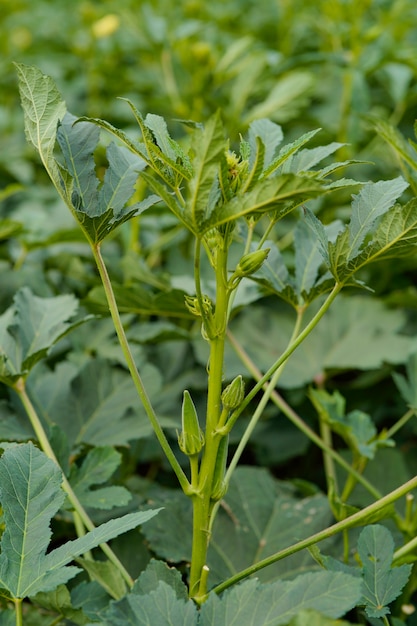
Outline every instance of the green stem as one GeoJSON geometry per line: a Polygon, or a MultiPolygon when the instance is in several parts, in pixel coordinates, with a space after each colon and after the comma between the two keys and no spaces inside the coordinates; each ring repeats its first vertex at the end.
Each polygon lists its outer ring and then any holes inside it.
{"type": "Polygon", "coordinates": [[[190,484],[184,472],[174,454],[159,422],[147,393],[141,377],[137,369],[120,317],[112,286],[105,263],[101,254],[100,244],[94,244],[91,247],[103,285],[114,326],[129,370],[135,387],[150,421],[159,442],[172,468],[175,473],[184,492],[189,493],[191,488],[190,484]]]}
{"type": "Polygon", "coordinates": [[[416,410],[412,408],[411,408],[385,433],[385,438],[388,439],[390,438],[404,426],[412,417],[416,415],[416,410]]]}
{"type": "MultiPolygon", "coordinates": [[[[413,489],[417,487],[417,476],[416,476],[388,494],[360,511],[337,523],[293,545],[274,554],[243,570],[222,583],[214,587],[213,591],[218,594],[240,581],[254,574],[264,568],[274,563],[326,539],[346,529],[361,525],[366,522],[367,518],[379,512],[383,508],[393,503],[413,489]]],[[[417,536],[414,540],[399,550],[394,555],[394,560],[397,560],[406,553],[410,551],[409,549],[405,550],[410,544],[414,542],[414,548],[417,544],[417,536]]]]}
{"type": "Polygon", "coordinates": [[[22,604],[22,599],[20,598],[16,598],[14,599],[15,611],[15,622],[16,626],[23,626],[22,604]]]}
{"type": "MultiPolygon", "coordinates": [[[[334,450],[328,447],[324,441],[317,435],[288,404],[275,389],[271,395],[271,400],[298,429],[302,432],[316,445],[322,450],[326,452],[336,462],[350,474],[352,474],[363,487],[377,499],[381,498],[382,494],[366,479],[353,468],[334,450]]],[[[230,331],[228,331],[228,338],[232,346],[239,357],[252,375],[254,379],[258,381],[262,379],[262,374],[258,369],[230,331]]]]}
{"type": "Polygon", "coordinates": [[[316,326],[321,319],[325,314],[343,287],[342,283],[336,283],[332,290],[318,311],[293,342],[287,348],[280,357],[258,381],[257,383],[247,395],[238,409],[235,410],[229,419],[228,424],[231,430],[238,418],[251,401],[275,372],[289,357],[305,339],[316,326]]]}
{"type": "Polygon", "coordinates": [[[328,493],[333,488],[336,494],[338,495],[338,483],[334,463],[332,456],[328,454],[328,450],[333,449],[332,433],[329,424],[325,422],[325,421],[319,413],[319,422],[321,438],[327,448],[323,450],[323,455],[324,467],[328,493]]]}
{"type": "Polygon", "coordinates": [[[216,300],[213,327],[214,335],[209,337],[210,349],[209,365],[205,441],[199,475],[199,485],[198,494],[193,496],[193,527],[192,550],[190,577],[190,594],[198,603],[200,595],[205,595],[207,578],[203,569],[206,565],[207,552],[210,535],[210,517],[213,509],[211,498],[213,479],[218,451],[221,437],[215,432],[221,416],[221,400],[224,360],[224,352],[227,321],[228,301],[230,294],[227,284],[227,250],[220,245],[217,251],[215,268],[216,276],[216,300]]]}
{"type": "MultiPolygon", "coordinates": [[[[89,531],[93,530],[95,526],[77,497],[64,473],[52,448],[48,438],[37,413],[26,391],[23,378],[21,378],[15,383],[14,388],[20,399],[26,411],[40,446],[43,451],[62,471],[62,486],[67,495],[70,502],[83,524],[89,531]]],[[[133,584],[133,580],[123,565],[118,558],[107,544],[100,544],[100,547],[104,553],[119,571],[130,588],[133,584]]]]}

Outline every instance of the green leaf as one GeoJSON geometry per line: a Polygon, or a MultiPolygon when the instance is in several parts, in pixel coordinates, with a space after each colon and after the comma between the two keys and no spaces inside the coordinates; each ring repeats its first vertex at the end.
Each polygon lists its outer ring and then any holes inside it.
{"type": "Polygon", "coordinates": [[[123,506],[127,504],[132,497],[128,490],[120,486],[110,486],[91,489],[108,481],[121,463],[121,454],[108,445],[107,447],[96,447],[89,451],[87,455],[83,460],[80,466],[73,464],[69,478],[72,487],[81,504],[85,507],[101,509],[110,509],[116,506],[123,506]]]}
{"type": "Polygon", "coordinates": [[[376,219],[382,216],[389,209],[408,186],[408,185],[401,176],[390,181],[382,181],[365,185],[357,195],[353,197],[351,218],[349,225],[349,246],[348,261],[356,257],[359,252],[366,236],[370,231],[376,219]]]}
{"type": "Polygon", "coordinates": [[[76,557],[120,534],[137,526],[152,518],[158,511],[152,510],[127,515],[104,524],[76,540],[71,541],[45,554],[51,537],[50,520],[62,505],[66,495],[61,488],[62,476],[60,469],[31,443],[9,446],[0,459],[0,498],[6,527],[1,540],[0,569],[0,587],[7,590],[14,598],[21,598],[52,590],[64,583],[78,573],[79,568],[66,565],[76,557]]]}
{"type": "Polygon", "coordinates": [[[71,194],[71,202],[75,216],[93,243],[99,243],[120,224],[159,201],[159,197],[153,195],[141,202],[131,206],[126,206],[134,192],[134,186],[139,174],[145,166],[145,161],[130,150],[112,143],[108,146],[106,151],[108,163],[103,182],[99,189],[99,181],[96,175],[96,167],[94,154],[99,138],[99,128],[90,122],[80,121],[68,113],[58,128],[57,139],[65,159],[66,168],[73,182],[70,186],[71,194]]]}
{"type": "Polygon", "coordinates": [[[188,593],[187,588],[182,580],[181,572],[176,568],[170,568],[165,562],[152,559],[136,581],[133,588],[134,592],[141,595],[146,595],[157,588],[160,581],[164,582],[172,588],[173,588],[178,599],[188,600],[188,593]]]}
{"type": "Polygon", "coordinates": [[[303,610],[298,613],[291,621],[287,626],[354,626],[352,622],[343,621],[325,617],[323,614],[313,610],[303,610]]]}
{"type": "Polygon", "coordinates": [[[51,298],[39,298],[32,293],[29,288],[24,287],[15,294],[13,305],[0,317],[0,381],[10,385],[14,383],[19,377],[27,375],[32,367],[47,354],[49,350],[57,341],[80,323],[80,321],[70,323],[70,318],[74,316],[78,308],[78,302],[73,295],[64,295],[51,298]]]}
{"type": "Polygon", "coordinates": [[[72,202],[74,209],[93,217],[101,214],[104,210],[99,206],[97,189],[99,184],[95,171],[96,166],[93,156],[99,141],[100,132],[98,127],[88,122],[75,123],[77,118],[68,112],[59,124],[56,138],[64,157],[67,170],[73,180],[72,193],[72,202]]]}
{"type": "Polygon", "coordinates": [[[201,228],[204,232],[210,229],[250,214],[259,214],[270,211],[277,211],[277,219],[282,217],[291,211],[307,199],[323,194],[325,190],[324,184],[311,178],[287,174],[258,182],[251,190],[243,194],[238,194],[230,201],[214,209],[209,219],[205,221],[201,228]]]}
{"type": "Polygon", "coordinates": [[[251,108],[247,113],[244,119],[244,123],[248,123],[253,120],[266,117],[271,118],[281,123],[285,122],[294,117],[298,114],[301,108],[307,104],[309,94],[314,84],[314,77],[312,73],[300,70],[295,70],[284,75],[276,80],[273,88],[265,99],[260,103],[251,108]]]}
{"type": "MultiPolygon", "coordinates": [[[[307,384],[333,370],[344,371],[352,369],[365,370],[379,369],[384,363],[403,364],[414,349],[414,343],[402,331],[406,322],[406,317],[402,311],[389,309],[381,301],[363,296],[352,296],[348,297],[341,295],[334,303],[325,317],[297,349],[288,361],[278,384],[285,388],[296,388],[307,384]]],[[[279,357],[285,349],[292,334],[295,320],[292,313],[277,312],[258,305],[254,305],[240,313],[231,323],[231,331],[250,357],[262,371],[266,371],[279,357]]],[[[226,351],[226,361],[225,368],[230,378],[242,373],[242,364],[231,349],[226,351]]],[[[194,343],[200,363],[207,363],[207,349],[204,342],[196,339],[194,343]]],[[[316,310],[318,303],[313,303],[306,314],[306,324],[316,310]]]]}
{"type": "MultiPolygon", "coordinates": [[[[217,515],[210,544],[207,564],[210,568],[209,585],[214,585],[254,563],[321,529],[331,521],[331,514],[326,497],[322,493],[303,499],[294,496],[294,490],[290,485],[277,483],[265,469],[240,467],[234,473],[227,493],[217,515]]],[[[164,509],[151,525],[146,526],[143,531],[153,551],[170,562],[188,561],[191,556],[191,505],[179,493],[177,497],[163,500],[164,509]],[[165,532],[169,525],[170,533],[165,532]]],[[[302,552],[276,563],[256,573],[261,581],[269,581],[284,576],[290,577],[315,566],[307,552],[302,552]]]]}
{"type": "MultiPolygon", "coordinates": [[[[53,372],[45,372],[38,379],[34,378],[33,383],[29,380],[29,392],[39,413],[47,423],[58,425],[66,435],[70,446],[83,443],[98,446],[125,445],[131,440],[149,436],[152,430],[146,415],[138,401],[137,393],[128,372],[110,366],[109,362],[102,359],[94,359],[86,362],[79,370],[66,363],[59,364],[53,372]]],[[[161,375],[155,367],[147,364],[141,368],[144,382],[152,400],[156,399],[161,389],[161,375]]]]}
{"type": "Polygon", "coordinates": [[[127,591],[126,583],[119,569],[118,570],[110,560],[102,561],[95,561],[90,558],[86,559],[79,557],[77,561],[89,575],[92,580],[98,582],[102,588],[106,590],[111,597],[117,600],[123,597],[127,591]]]}
{"type": "Polygon", "coordinates": [[[340,617],[356,605],[361,596],[361,580],[352,576],[340,572],[336,573],[321,571],[302,575],[290,581],[279,581],[267,584],[261,584],[256,580],[248,580],[225,592],[221,597],[211,594],[201,609],[199,626],[211,626],[219,624],[230,626],[235,623],[244,626],[278,626],[286,624],[302,610],[313,609],[323,614],[327,617],[336,618],[340,617]]]}
{"type": "Polygon", "coordinates": [[[333,431],[340,435],[354,452],[368,459],[373,459],[379,447],[394,446],[394,441],[387,439],[376,439],[377,429],[370,416],[364,412],[359,410],[355,410],[347,414],[345,412],[345,400],[337,390],[331,394],[324,390],[311,388],[309,392],[309,396],[322,419],[329,424],[333,431]]]}
{"type": "Polygon", "coordinates": [[[227,145],[225,140],[223,126],[218,112],[217,114],[211,117],[203,129],[196,129],[192,136],[192,143],[191,148],[193,156],[192,164],[194,171],[193,175],[188,184],[189,193],[187,199],[187,203],[186,210],[196,232],[202,232],[202,222],[210,218],[209,207],[209,200],[213,186],[216,182],[219,166],[220,156],[226,152],[227,145]]]}
{"type": "MultiPolygon", "coordinates": [[[[330,522],[331,514],[326,497],[322,493],[305,498],[296,497],[290,486],[276,482],[265,469],[258,468],[240,467],[233,474],[228,491],[224,498],[225,506],[219,510],[214,527],[209,549],[208,564],[210,571],[209,581],[214,584],[221,581],[256,562],[273,554],[297,541],[314,533],[330,522]]],[[[263,582],[274,580],[283,577],[291,577],[310,568],[314,568],[314,564],[307,553],[297,553],[258,572],[257,577],[263,582]]]]}
{"type": "Polygon", "coordinates": [[[38,593],[34,598],[34,604],[43,608],[49,611],[54,611],[74,623],[81,625],[87,624],[89,620],[85,614],[79,609],[74,608],[72,605],[70,592],[65,585],[60,585],[54,590],[46,593],[42,592],[38,593]]]}
{"type": "Polygon", "coordinates": [[[261,140],[264,147],[263,169],[264,168],[268,167],[274,159],[277,149],[283,138],[283,133],[281,127],[268,119],[257,119],[250,124],[248,132],[248,138],[251,150],[250,166],[252,167],[254,163],[258,148],[257,143],[257,139],[261,140]]]}
{"type": "Polygon", "coordinates": [[[392,568],[392,562],[394,551],[394,543],[390,532],[384,527],[380,525],[369,525],[362,531],[358,541],[358,551],[363,567],[364,590],[361,602],[365,607],[366,614],[371,618],[382,617],[390,613],[388,605],[399,596],[411,573],[412,566],[407,564],[392,568]]]}
{"type": "Polygon", "coordinates": [[[278,155],[267,168],[264,172],[264,177],[268,176],[278,169],[284,163],[289,159],[304,145],[318,133],[322,129],[316,129],[304,134],[291,143],[286,145],[282,147],[278,155]]]}
{"type": "Polygon", "coordinates": [[[327,157],[345,145],[337,142],[333,142],[327,145],[309,149],[300,150],[282,165],[282,172],[303,173],[308,171],[327,157]]]}
{"type": "Polygon", "coordinates": [[[404,401],[412,408],[417,408],[417,352],[413,352],[409,357],[406,363],[406,377],[397,372],[393,372],[392,376],[397,387],[404,401]]]}
{"type": "Polygon", "coordinates": [[[55,143],[58,122],[63,119],[66,111],[66,106],[53,80],[49,77],[42,74],[39,69],[22,64],[15,64],[17,70],[20,96],[25,120],[25,132],[27,140],[36,148],[39,153],[44,166],[49,175],[58,189],[60,188],[60,175],[53,154],[55,143]]]}
{"type": "Polygon", "coordinates": [[[159,581],[158,585],[155,589],[144,595],[131,592],[118,602],[112,604],[104,616],[106,626],[186,626],[197,626],[197,609],[193,601],[178,598],[174,589],[163,581],[159,581]]]}

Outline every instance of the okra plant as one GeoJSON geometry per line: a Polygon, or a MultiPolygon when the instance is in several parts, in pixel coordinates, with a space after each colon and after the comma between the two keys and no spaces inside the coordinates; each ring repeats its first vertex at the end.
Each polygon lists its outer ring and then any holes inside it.
{"type": "MultiPolygon", "coordinates": [[[[71,414],[49,425],[30,393],[31,370],[51,353],[51,348],[74,328],[92,323],[92,315],[77,316],[78,302],[70,293],[42,299],[26,288],[18,292],[11,307],[1,316],[0,379],[21,400],[41,452],[29,443],[4,443],[5,452],[0,460],[0,498],[4,512],[0,562],[0,586],[16,606],[16,623],[21,623],[23,598],[58,612],[58,617],[77,624],[232,624],[265,625],[318,623],[331,625],[356,606],[371,623],[390,624],[390,605],[403,592],[405,604],[417,587],[411,564],[416,554],[417,511],[409,495],[417,486],[417,476],[384,495],[363,474],[366,464],[383,448],[393,446],[392,434],[414,415],[413,406],[390,432],[378,431],[369,414],[359,411],[346,412],[343,396],[318,384],[308,392],[319,419],[319,434],[278,393],[278,383],[293,353],[307,341],[345,287],[365,288],[363,267],[380,260],[414,254],[417,234],[417,200],[398,201],[409,185],[402,177],[366,184],[337,176],[351,162],[328,162],[341,144],[307,147],[319,131],[312,131],[285,145],[280,125],[266,119],[255,120],[237,146],[229,142],[219,113],[203,124],[186,121],[183,140],[174,141],[163,118],[155,114],[143,115],[126,99],[138,132],[127,134],[103,120],[71,116],[52,79],[33,67],[17,65],[27,140],[36,150],[63,204],[67,206],[92,253],[113,325],[140,402],[183,493],[182,511],[190,518],[182,528],[168,499],[159,506],[111,520],[109,533],[96,531],[87,508],[95,507],[94,493],[124,505],[130,495],[120,487],[90,489],[108,480],[117,466],[115,449],[92,447],[82,466],[72,466],[59,441],[63,430],[74,449],[90,441],[84,433],[76,442],[68,436],[71,414]],[[120,308],[105,248],[122,232],[138,236],[141,222],[149,211],[166,216],[192,241],[192,288],[184,289],[177,307],[189,329],[199,328],[195,342],[206,368],[206,400],[197,402],[191,389],[183,389],[182,402],[170,409],[179,416],[177,439],[165,430],[150,390],[152,383],[138,362],[129,328],[128,307],[120,308]],[[276,484],[267,473],[237,467],[252,434],[271,402],[322,451],[328,493],[298,499],[295,492],[276,484]],[[293,324],[286,343],[267,367],[259,367],[233,329],[243,307],[266,295],[287,304],[293,310],[293,324]],[[155,554],[188,567],[170,570],[160,561],[151,561],[136,583],[106,541],[117,533],[149,520],[143,531],[155,554]],[[59,509],[72,515],[78,539],[46,555],[48,539],[38,525],[32,492],[40,480],[54,481],[53,503],[41,517],[47,523],[59,509]],[[353,196],[349,220],[323,224],[313,210],[324,196],[343,193],[353,196]],[[303,568],[311,571],[288,577],[278,566],[309,548],[303,568]],[[360,484],[373,501],[359,510],[347,503],[354,486],[360,484]],[[91,578],[69,588],[63,586],[79,569],[63,566],[76,557],[91,578]],[[43,578],[39,578],[36,564],[25,557],[41,535],[38,558],[43,578]],[[352,453],[352,461],[338,453],[331,438],[337,434],[352,453]],[[321,540],[343,537],[341,561],[337,542],[318,550],[321,540]],[[167,549],[170,531],[181,538],[175,555],[167,549]],[[397,549],[389,530],[379,523],[389,518],[395,522],[397,549]],[[94,559],[89,551],[100,543],[108,562],[94,559]],[[21,516],[32,542],[29,547],[17,530],[21,516]],[[95,483],[87,473],[102,463],[104,468],[95,483]],[[283,545],[273,539],[279,528],[286,530],[283,545]],[[230,354],[241,370],[229,375],[230,354]],[[260,505],[256,495],[262,490],[270,505],[260,505]],[[66,601],[51,598],[57,586],[66,601]],[[19,478],[15,466],[30,468],[19,478]],[[406,500],[405,513],[394,504],[406,500]],[[14,532],[22,539],[18,546],[11,537],[14,532]],[[28,583],[15,584],[22,574],[28,583]],[[22,488],[18,503],[12,498],[22,488]],[[52,577],[59,564],[61,576],[52,577]],[[365,526],[357,539],[356,527],[365,526]]],[[[83,393],[76,399],[82,413],[83,393]]]]}

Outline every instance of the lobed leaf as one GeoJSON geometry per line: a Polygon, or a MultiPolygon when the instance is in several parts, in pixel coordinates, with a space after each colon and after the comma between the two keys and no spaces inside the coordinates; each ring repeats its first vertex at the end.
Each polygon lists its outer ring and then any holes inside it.
{"type": "Polygon", "coordinates": [[[388,181],[381,181],[364,186],[357,196],[353,196],[351,219],[349,225],[349,250],[347,260],[353,259],[359,252],[362,244],[365,238],[370,231],[376,219],[380,217],[392,207],[395,201],[403,192],[408,187],[408,183],[401,177],[388,181]]]}
{"type": "Polygon", "coordinates": [[[255,162],[258,149],[258,140],[260,140],[264,150],[263,167],[265,168],[269,166],[274,159],[278,146],[282,141],[284,136],[281,128],[282,127],[268,119],[257,119],[250,124],[248,132],[248,139],[251,151],[250,154],[250,165],[252,168],[255,162]]]}
{"type": "Polygon", "coordinates": [[[212,626],[216,624],[247,626],[278,626],[287,624],[299,612],[308,609],[312,609],[318,611],[327,617],[336,618],[343,616],[346,612],[355,606],[361,597],[361,580],[357,578],[341,572],[336,573],[319,571],[302,575],[290,581],[279,581],[267,584],[261,584],[256,580],[248,580],[225,592],[221,597],[211,594],[206,602],[202,605],[199,626],[212,626]]]}
{"type": "Polygon", "coordinates": [[[58,190],[60,186],[60,175],[53,155],[58,123],[65,116],[66,106],[52,78],[43,74],[39,69],[22,64],[15,64],[17,71],[20,96],[24,113],[26,138],[38,151],[45,168],[58,190]]]}
{"type": "Polygon", "coordinates": [[[32,367],[47,354],[50,348],[62,337],[81,322],[74,322],[68,321],[74,316],[78,309],[78,302],[73,295],[63,295],[50,298],[40,298],[34,295],[28,287],[24,287],[15,294],[13,305],[0,317],[0,380],[6,384],[13,384],[19,377],[27,375],[32,367]]]}
{"type": "Polygon", "coordinates": [[[186,207],[187,217],[192,224],[195,231],[202,232],[202,223],[211,216],[207,213],[209,206],[209,198],[218,175],[218,171],[220,156],[226,152],[226,143],[222,123],[218,112],[216,115],[212,116],[203,129],[196,129],[192,137],[192,143],[191,148],[193,156],[192,162],[194,173],[188,184],[189,193],[186,207]]]}
{"type": "Polygon", "coordinates": [[[73,464],[69,478],[72,487],[78,499],[85,507],[101,509],[110,509],[117,506],[123,506],[127,504],[132,497],[128,490],[121,486],[110,486],[97,488],[97,485],[102,485],[108,481],[121,463],[121,454],[113,448],[109,446],[104,446],[91,449],[83,460],[80,466],[73,464]]]}
{"type": "Polygon", "coordinates": [[[407,564],[392,568],[392,563],[394,551],[394,544],[391,533],[384,527],[380,525],[369,525],[362,531],[358,541],[358,552],[362,563],[364,587],[363,596],[360,603],[364,605],[366,613],[370,618],[380,618],[390,613],[388,605],[398,597],[409,578],[412,566],[407,564]]]}
{"type": "Polygon", "coordinates": [[[75,557],[152,518],[158,511],[154,510],[126,515],[122,518],[111,520],[78,539],[69,542],[46,554],[51,535],[50,521],[64,502],[65,494],[61,488],[62,472],[54,462],[49,459],[31,443],[8,446],[0,459],[0,501],[2,505],[5,527],[1,540],[0,569],[0,587],[6,590],[15,598],[23,598],[54,589],[68,580],[78,573],[79,568],[68,565],[75,557]]]}

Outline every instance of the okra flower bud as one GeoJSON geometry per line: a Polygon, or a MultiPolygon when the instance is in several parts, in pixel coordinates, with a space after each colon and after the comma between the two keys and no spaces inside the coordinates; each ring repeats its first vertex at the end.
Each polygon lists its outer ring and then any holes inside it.
{"type": "Polygon", "coordinates": [[[241,375],[238,375],[223,391],[221,397],[222,403],[224,408],[231,411],[239,407],[243,400],[244,399],[245,385],[241,375]]]}
{"type": "Polygon", "coordinates": [[[186,389],[183,396],[182,413],[182,431],[178,436],[178,441],[181,451],[188,456],[194,456],[200,452],[204,444],[204,434],[199,425],[198,417],[196,409],[189,392],[186,389]]]}
{"type": "Polygon", "coordinates": [[[259,270],[269,254],[270,248],[266,248],[258,250],[248,253],[241,258],[237,267],[234,273],[235,277],[244,277],[249,276],[259,270]]]}

